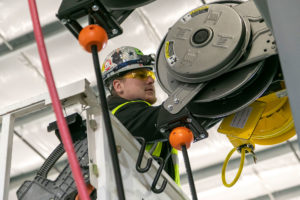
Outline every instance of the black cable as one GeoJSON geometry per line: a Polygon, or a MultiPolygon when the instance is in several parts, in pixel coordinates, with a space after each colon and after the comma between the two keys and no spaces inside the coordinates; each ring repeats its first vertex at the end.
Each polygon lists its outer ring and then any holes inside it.
{"type": "Polygon", "coordinates": [[[107,135],[112,161],[115,177],[117,188],[118,195],[120,200],[125,200],[125,196],[124,191],[121,174],[120,169],[119,162],[117,154],[115,141],[110,118],[109,111],[107,103],[106,98],[103,81],[100,69],[97,47],[96,45],[92,45],[91,47],[95,72],[97,81],[97,86],[103,114],[105,128],[107,135]]]}
{"type": "Polygon", "coordinates": [[[198,200],[197,195],[195,187],[192,173],[190,164],[188,155],[187,150],[185,145],[182,146],[182,151],[185,165],[188,177],[189,184],[192,196],[192,199],[194,200],[198,200]]]}
{"type": "Polygon", "coordinates": [[[54,150],[46,160],[42,166],[37,173],[37,175],[42,177],[46,179],[49,172],[56,163],[59,158],[65,153],[64,147],[62,143],[60,143],[54,150]]]}

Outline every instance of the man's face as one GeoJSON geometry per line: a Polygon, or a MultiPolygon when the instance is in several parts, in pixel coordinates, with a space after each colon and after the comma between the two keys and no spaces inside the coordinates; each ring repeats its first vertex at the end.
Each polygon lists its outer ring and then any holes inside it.
{"type": "Polygon", "coordinates": [[[146,101],[150,103],[150,104],[154,104],[155,103],[157,99],[156,99],[154,83],[154,79],[150,76],[148,76],[148,77],[144,79],[136,78],[125,78],[114,80],[113,85],[118,95],[123,98],[128,100],[141,99],[146,101]]]}

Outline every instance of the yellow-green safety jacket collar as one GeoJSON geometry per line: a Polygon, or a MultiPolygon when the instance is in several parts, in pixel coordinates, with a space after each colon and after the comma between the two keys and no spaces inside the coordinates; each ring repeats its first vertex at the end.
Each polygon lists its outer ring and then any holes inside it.
{"type": "MultiPolygon", "coordinates": [[[[176,149],[172,148],[171,152],[171,156],[174,168],[175,176],[174,182],[175,180],[176,184],[180,186],[180,180],[179,169],[178,152],[176,149]]],[[[162,142],[156,142],[158,143],[150,144],[146,145],[146,151],[150,153],[153,156],[159,157],[161,153],[162,147],[162,142]]],[[[151,106],[151,104],[145,101],[141,100],[137,100],[133,101],[128,101],[115,107],[111,112],[113,115],[122,107],[130,103],[143,102],[147,104],[149,106],[151,106]]]]}

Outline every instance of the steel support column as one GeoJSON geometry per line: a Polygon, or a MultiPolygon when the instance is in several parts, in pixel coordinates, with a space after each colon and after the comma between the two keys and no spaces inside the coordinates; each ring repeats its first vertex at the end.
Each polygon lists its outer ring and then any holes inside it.
{"type": "MultiPolygon", "coordinates": [[[[289,99],[291,105],[293,116],[298,138],[300,135],[300,108],[299,110],[300,100],[299,80],[300,72],[299,60],[300,50],[300,14],[299,10],[300,6],[300,0],[291,0],[287,1],[277,0],[267,0],[270,16],[271,21],[273,28],[273,32],[275,37],[281,64],[281,66],[287,88],[289,99]]],[[[300,140],[298,139],[298,143],[300,146],[300,140]]]]}
{"type": "Polygon", "coordinates": [[[2,117],[2,128],[0,138],[0,199],[7,200],[8,198],[10,177],[11,163],[12,153],[13,137],[14,117],[12,114],[7,114],[2,117]]]}

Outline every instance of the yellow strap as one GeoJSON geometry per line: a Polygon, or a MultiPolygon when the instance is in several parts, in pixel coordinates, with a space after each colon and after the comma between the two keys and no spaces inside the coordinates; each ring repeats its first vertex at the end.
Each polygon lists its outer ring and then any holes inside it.
{"type": "Polygon", "coordinates": [[[129,101],[122,104],[121,104],[115,108],[111,111],[113,115],[117,112],[120,108],[129,103],[139,102],[143,102],[147,104],[149,106],[151,106],[151,104],[145,101],[141,100],[138,100],[134,101],[129,101]]]}
{"type": "Polygon", "coordinates": [[[229,153],[226,158],[223,165],[222,170],[222,181],[224,185],[224,186],[229,187],[231,187],[236,183],[240,176],[243,169],[246,148],[242,148],[241,151],[241,159],[239,169],[234,179],[231,183],[228,184],[226,181],[226,175],[225,177],[226,168],[228,164],[229,160],[232,155],[236,150],[238,148],[233,148],[229,153]]]}
{"type": "MultiPolygon", "coordinates": [[[[159,157],[162,149],[162,142],[158,142],[156,147],[153,153],[151,154],[154,156],[159,157]]],[[[145,148],[148,153],[154,144],[149,144],[145,146],[147,147],[145,148]]]]}
{"type": "Polygon", "coordinates": [[[175,166],[174,164],[175,176],[175,180],[174,178],[175,183],[179,186],[181,186],[180,181],[179,169],[179,165],[177,163],[175,166]]]}
{"type": "Polygon", "coordinates": [[[173,147],[171,151],[173,164],[174,166],[175,178],[174,180],[178,186],[181,186],[180,183],[179,165],[178,158],[178,151],[174,148],[173,147]]]}
{"type": "Polygon", "coordinates": [[[177,155],[178,155],[178,151],[174,148],[172,148],[171,153],[177,155]]]}

